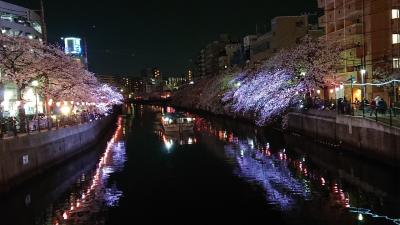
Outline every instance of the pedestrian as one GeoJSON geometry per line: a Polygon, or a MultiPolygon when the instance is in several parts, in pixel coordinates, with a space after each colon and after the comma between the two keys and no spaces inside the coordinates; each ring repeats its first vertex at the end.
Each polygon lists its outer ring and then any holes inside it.
{"type": "Polygon", "coordinates": [[[377,111],[382,114],[385,114],[387,109],[387,103],[383,100],[385,99],[381,98],[380,99],[378,102],[377,107],[377,111]]]}
{"type": "Polygon", "coordinates": [[[375,113],[375,116],[377,112],[376,111],[376,105],[377,105],[375,100],[372,100],[370,104],[370,116],[372,116],[372,113],[375,113]]]}
{"type": "Polygon", "coordinates": [[[362,109],[360,104],[360,100],[359,102],[358,98],[355,98],[354,104],[355,102],[355,107],[354,108],[358,110],[361,109],[362,109]]]}

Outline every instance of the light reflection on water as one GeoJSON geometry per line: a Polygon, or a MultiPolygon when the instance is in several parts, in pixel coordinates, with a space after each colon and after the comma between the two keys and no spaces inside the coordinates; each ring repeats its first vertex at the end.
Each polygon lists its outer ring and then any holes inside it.
{"type": "Polygon", "coordinates": [[[123,192],[114,184],[109,184],[109,179],[112,174],[123,170],[126,159],[126,153],[125,144],[122,138],[123,130],[123,123],[122,118],[118,118],[118,126],[112,138],[108,143],[106,148],[97,165],[96,169],[89,175],[83,174],[77,183],[76,187],[70,193],[68,198],[55,205],[54,209],[50,210],[51,217],[53,218],[51,224],[57,225],[66,224],[90,224],[94,216],[96,219],[96,224],[105,224],[105,218],[100,218],[105,215],[103,212],[109,207],[114,207],[118,206],[119,199],[123,196],[123,192]]]}
{"type": "Polygon", "coordinates": [[[239,141],[239,144],[233,144],[225,145],[225,153],[227,157],[236,161],[238,165],[235,172],[239,176],[262,185],[266,193],[267,199],[269,204],[279,207],[280,210],[288,210],[293,208],[296,204],[296,199],[302,199],[306,200],[310,198],[310,191],[306,184],[294,178],[291,172],[288,168],[286,160],[282,160],[274,155],[268,157],[261,151],[254,151],[246,141],[239,141]]]}
{"type": "MultiPolygon", "coordinates": [[[[172,154],[182,150],[188,150],[188,145],[205,145],[209,150],[211,145],[222,154],[223,160],[234,168],[234,174],[257,187],[261,187],[265,197],[265,202],[286,215],[294,215],[293,211],[298,212],[301,217],[306,217],[305,212],[319,214],[318,201],[328,205],[333,215],[344,215],[336,212],[345,212],[347,216],[352,218],[351,223],[340,223],[344,224],[400,224],[400,220],[395,218],[400,214],[395,210],[388,212],[385,199],[391,196],[385,189],[381,190],[369,182],[370,179],[360,179],[353,183],[348,180],[358,176],[343,179],[348,175],[341,170],[337,163],[315,165],[316,158],[321,158],[321,155],[295,152],[288,146],[275,146],[271,139],[271,144],[253,131],[242,132],[235,127],[225,126],[200,117],[196,118],[195,132],[182,134],[173,133],[165,134],[160,128],[160,116],[155,116],[154,122],[154,131],[162,145],[160,150],[172,154]],[[309,206],[312,205],[312,210],[301,211],[309,206]],[[373,190],[372,194],[367,190],[373,190]]],[[[48,213],[53,220],[47,224],[90,224],[90,221],[96,221],[96,224],[106,224],[105,219],[107,208],[112,207],[118,207],[119,201],[125,195],[112,180],[112,175],[123,170],[126,159],[125,143],[122,138],[124,132],[121,118],[115,133],[93,172],[82,174],[74,189],[51,208],[48,213]]],[[[157,113],[162,111],[163,107],[153,107],[152,110],[157,113]]],[[[137,107],[138,114],[143,114],[144,107],[137,107]]],[[[126,132],[130,132],[131,126],[126,126],[126,132]]],[[[399,206],[398,201],[390,205],[399,206]]]]}
{"type": "MultiPolygon", "coordinates": [[[[196,118],[196,131],[200,133],[205,133],[209,136],[213,136],[224,143],[224,153],[227,162],[234,165],[236,175],[250,182],[261,186],[265,192],[266,202],[281,211],[285,212],[294,211],[303,206],[305,202],[319,201],[318,198],[325,198],[326,204],[334,204],[332,210],[341,211],[346,211],[349,215],[353,215],[353,221],[359,221],[356,223],[387,224],[400,224],[400,219],[384,215],[384,209],[376,206],[384,204],[382,198],[377,202],[371,198],[369,202],[358,203],[367,200],[370,193],[351,193],[355,190],[361,187],[352,187],[351,191],[348,185],[344,185],[344,181],[334,175],[326,173],[327,172],[309,165],[314,164],[308,160],[306,155],[290,154],[284,149],[272,149],[269,144],[250,137],[240,137],[232,131],[227,131],[226,128],[219,128],[211,122],[203,118],[196,118]],[[371,205],[371,209],[365,208],[365,205],[371,205]]],[[[383,192],[383,196],[388,195],[383,192]]]]}

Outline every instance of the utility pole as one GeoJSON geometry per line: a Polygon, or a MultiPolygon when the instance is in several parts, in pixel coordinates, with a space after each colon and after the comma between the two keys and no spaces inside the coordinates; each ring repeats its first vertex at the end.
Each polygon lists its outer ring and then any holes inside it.
{"type": "Polygon", "coordinates": [[[42,28],[43,38],[43,42],[46,46],[48,44],[47,29],[46,23],[45,20],[44,3],[43,0],[40,0],[41,10],[41,16],[42,28]]]}
{"type": "Polygon", "coordinates": [[[85,63],[87,68],[85,69],[89,70],[88,55],[88,49],[86,37],[83,38],[84,43],[85,59],[85,63]]]}

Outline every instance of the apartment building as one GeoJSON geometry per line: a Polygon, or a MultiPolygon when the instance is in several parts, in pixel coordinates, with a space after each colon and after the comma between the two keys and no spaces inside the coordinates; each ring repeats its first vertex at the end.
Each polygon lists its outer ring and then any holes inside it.
{"type": "Polygon", "coordinates": [[[345,88],[330,87],[329,96],[331,98],[345,97],[349,99],[353,96],[353,102],[357,97],[358,101],[365,97],[371,99],[379,95],[389,100],[389,95],[384,88],[368,86],[364,87],[355,85],[353,89],[350,85],[345,85],[351,83],[361,84],[371,82],[376,82],[384,76],[388,77],[392,74],[398,72],[400,65],[400,37],[399,14],[400,0],[318,0],[318,7],[324,10],[324,15],[319,18],[319,25],[325,29],[325,34],[323,38],[330,42],[335,42],[340,44],[345,49],[342,53],[342,64],[338,65],[336,77],[338,83],[343,83],[345,88]],[[381,76],[377,76],[377,70],[381,76]]]}
{"type": "Polygon", "coordinates": [[[308,15],[303,15],[299,16],[283,16],[275,17],[271,22],[271,31],[262,35],[258,36],[257,39],[252,42],[250,46],[250,59],[253,64],[256,64],[271,57],[282,49],[289,48],[294,46],[300,43],[301,39],[307,35],[314,37],[319,37],[323,35],[323,31],[316,26],[311,25],[309,22],[308,15]]]}

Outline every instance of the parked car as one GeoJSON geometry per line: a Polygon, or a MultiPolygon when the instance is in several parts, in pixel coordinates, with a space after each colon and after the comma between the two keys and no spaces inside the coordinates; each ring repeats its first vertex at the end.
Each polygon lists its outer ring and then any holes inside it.
{"type": "Polygon", "coordinates": [[[44,114],[38,114],[37,116],[35,115],[29,123],[29,130],[32,131],[39,129],[37,128],[40,126],[40,129],[44,129],[49,127],[49,121],[46,115],[44,114]],[[39,126],[38,127],[38,122],[39,124],[39,126]]]}

